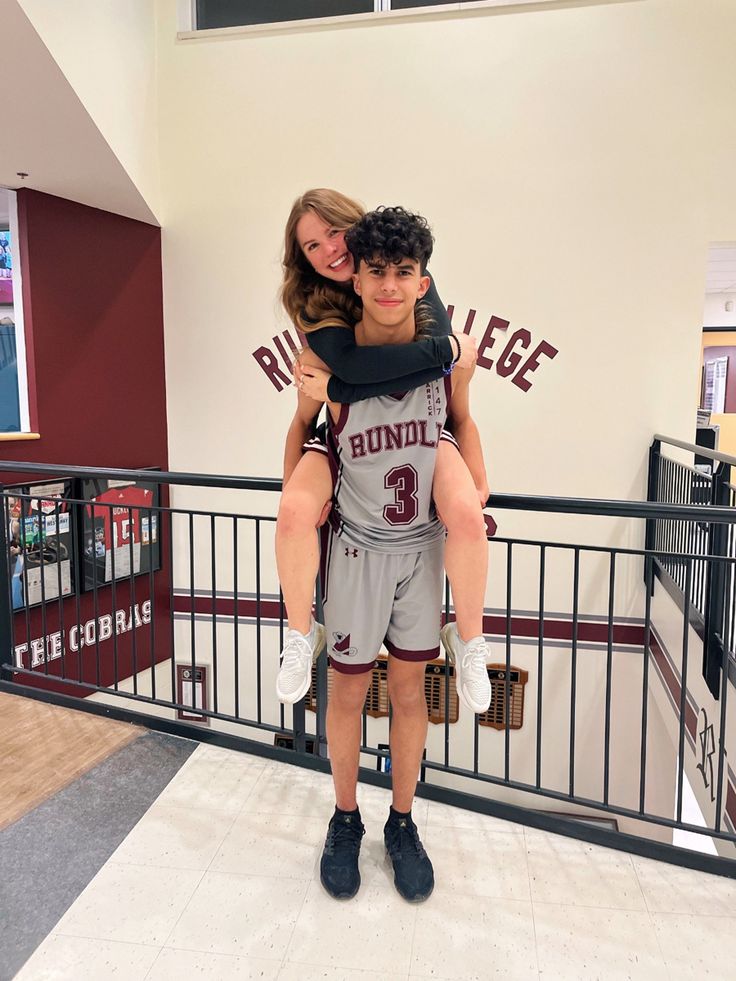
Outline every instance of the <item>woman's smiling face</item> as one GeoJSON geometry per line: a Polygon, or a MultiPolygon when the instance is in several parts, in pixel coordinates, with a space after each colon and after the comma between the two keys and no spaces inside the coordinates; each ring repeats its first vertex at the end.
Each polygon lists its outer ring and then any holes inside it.
{"type": "Polygon", "coordinates": [[[353,259],[345,243],[345,229],[338,229],[322,220],[314,211],[308,211],[299,220],[296,227],[296,235],[300,248],[315,272],[326,279],[341,283],[349,282],[355,270],[353,259]]]}

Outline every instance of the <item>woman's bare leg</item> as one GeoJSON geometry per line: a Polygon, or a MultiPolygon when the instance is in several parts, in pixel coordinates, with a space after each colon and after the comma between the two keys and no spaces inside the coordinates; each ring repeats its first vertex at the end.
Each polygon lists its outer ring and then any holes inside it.
{"type": "Polygon", "coordinates": [[[326,455],[318,452],[306,452],[299,462],[282,493],[276,527],[276,562],[290,628],[305,634],[310,630],[315,583],[319,567],[319,548],[316,528],[325,506],[332,496],[332,480],[326,455]]]}
{"type": "Polygon", "coordinates": [[[437,454],[433,487],[433,497],[447,530],[445,553],[445,567],[451,587],[458,632],[462,640],[467,641],[483,634],[483,615],[488,564],[488,547],[484,519],[477,492],[469,471],[456,447],[449,440],[440,440],[437,454]]]}

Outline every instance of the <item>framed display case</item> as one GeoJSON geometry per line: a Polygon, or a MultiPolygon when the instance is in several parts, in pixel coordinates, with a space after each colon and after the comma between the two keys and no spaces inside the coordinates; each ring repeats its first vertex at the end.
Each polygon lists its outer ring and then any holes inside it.
{"type": "Polygon", "coordinates": [[[15,611],[74,593],[77,574],[74,543],[75,525],[72,501],[74,485],[72,480],[60,480],[4,487],[12,605],[15,611]]]}
{"type": "Polygon", "coordinates": [[[81,496],[84,503],[81,525],[81,548],[84,590],[94,589],[108,583],[160,569],[160,498],[158,484],[141,480],[136,482],[102,479],[84,479],[80,482],[81,496]]]}

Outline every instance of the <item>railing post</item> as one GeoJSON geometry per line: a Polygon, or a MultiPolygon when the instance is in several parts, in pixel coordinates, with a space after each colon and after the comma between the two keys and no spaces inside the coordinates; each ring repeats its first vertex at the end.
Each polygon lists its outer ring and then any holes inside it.
{"type": "Polygon", "coordinates": [[[4,488],[0,484],[0,492],[2,496],[0,500],[0,681],[11,681],[14,673],[4,665],[14,663],[12,619],[13,614],[10,602],[10,558],[7,537],[9,524],[8,519],[7,498],[3,492],[4,488]]]}
{"type": "MultiPolygon", "coordinates": [[[[327,648],[321,652],[317,661],[316,682],[316,719],[315,723],[316,729],[315,754],[322,758],[327,758],[328,754],[326,726],[327,699],[328,687],[327,664],[327,648]]],[[[318,574],[316,585],[316,593],[315,612],[316,618],[320,623],[324,623],[324,616],[322,603],[321,582],[318,574]]]]}
{"type": "MultiPolygon", "coordinates": [[[[661,451],[661,440],[654,439],[649,450],[649,455],[647,489],[647,502],[657,502],[661,451]]],[[[649,555],[645,557],[644,570],[644,579],[649,595],[653,595],[654,587],[654,567],[653,556],[649,555]]],[[[647,519],[645,534],[645,550],[654,550],[656,539],[656,519],[647,519]]]]}
{"type": "MultiPolygon", "coordinates": [[[[703,676],[710,691],[715,699],[720,699],[720,676],[723,660],[723,648],[726,640],[723,634],[725,603],[726,567],[724,562],[709,560],[706,580],[705,633],[703,652],[703,676]]],[[[711,505],[722,507],[729,506],[729,497],[730,465],[721,463],[713,474],[711,505]]],[[[728,548],[728,526],[721,523],[710,523],[709,528],[708,556],[726,556],[728,548]]]]}

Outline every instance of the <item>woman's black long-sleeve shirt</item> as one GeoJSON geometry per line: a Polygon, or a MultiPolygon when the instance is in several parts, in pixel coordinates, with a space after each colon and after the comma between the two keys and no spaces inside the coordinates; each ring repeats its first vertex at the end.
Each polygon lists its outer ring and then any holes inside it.
{"type": "Polygon", "coordinates": [[[448,336],[452,329],[447,312],[437,292],[434,282],[430,277],[430,288],[420,302],[431,315],[432,321],[428,336],[417,341],[399,345],[360,346],[356,343],[354,331],[344,327],[324,327],[306,335],[309,346],[325,363],[332,373],[328,386],[328,396],[331,401],[342,403],[353,403],[367,398],[395,393],[397,389],[408,390],[441,377],[445,366],[452,362],[455,353],[448,336]]]}

